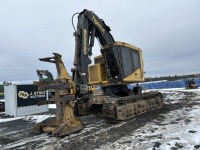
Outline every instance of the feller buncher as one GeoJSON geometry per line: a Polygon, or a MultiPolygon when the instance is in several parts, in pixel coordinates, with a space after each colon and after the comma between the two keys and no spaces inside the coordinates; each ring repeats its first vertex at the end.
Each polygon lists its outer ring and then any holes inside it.
{"type": "Polygon", "coordinates": [[[163,104],[163,95],[159,92],[148,92],[142,93],[141,87],[135,87],[132,89],[128,89],[128,84],[133,83],[138,83],[144,81],[144,75],[142,53],[141,49],[139,48],[123,42],[116,42],[110,32],[110,28],[93,12],[85,9],[81,12],[73,15],[72,20],[75,15],[78,14],[78,21],[77,28],[73,26],[75,30],[74,34],[75,38],[74,68],[72,68],[72,77],[70,77],[66,70],[60,54],[54,53],[53,57],[42,58],[39,60],[48,62],[55,63],[58,75],[56,79],[52,81],[41,81],[33,83],[39,86],[39,90],[54,90],[51,93],[51,98],[47,101],[38,103],[38,105],[54,103],[56,104],[56,117],[48,119],[36,125],[33,129],[35,131],[42,131],[51,133],[54,136],[61,136],[81,130],[83,128],[83,124],[75,116],[88,114],[98,112],[110,122],[116,122],[130,119],[149,111],[161,108],[163,104]],[[92,55],[92,47],[94,46],[94,42],[95,36],[99,42],[101,55],[94,57],[94,65],[90,58],[92,55]],[[96,89],[97,86],[101,88],[96,89]]]}

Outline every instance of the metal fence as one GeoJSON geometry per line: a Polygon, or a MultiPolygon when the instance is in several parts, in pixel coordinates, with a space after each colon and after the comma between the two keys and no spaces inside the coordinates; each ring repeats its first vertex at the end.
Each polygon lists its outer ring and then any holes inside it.
{"type": "MultiPolygon", "coordinates": [[[[148,82],[140,83],[139,85],[146,89],[158,89],[173,88],[182,88],[186,87],[186,80],[178,80],[176,81],[164,81],[148,82]]],[[[198,78],[196,79],[194,79],[194,80],[198,87],[199,85],[200,87],[200,79],[198,78]]],[[[129,89],[131,89],[135,86],[137,85],[135,84],[130,84],[129,87],[129,89]]]]}

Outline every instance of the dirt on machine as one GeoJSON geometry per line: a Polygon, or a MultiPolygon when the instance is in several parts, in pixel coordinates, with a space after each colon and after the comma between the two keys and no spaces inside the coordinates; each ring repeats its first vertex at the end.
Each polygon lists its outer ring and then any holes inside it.
{"type": "Polygon", "coordinates": [[[54,79],[49,71],[45,70],[41,70],[37,71],[39,77],[39,81],[33,83],[39,86],[39,90],[49,90],[49,101],[40,102],[39,105],[56,103],[56,116],[57,117],[45,120],[34,127],[33,132],[41,131],[50,133],[54,136],[62,136],[81,130],[84,126],[78,118],[77,120],[77,116],[88,115],[88,114],[97,113],[101,115],[110,122],[115,122],[127,120],[133,118],[149,111],[161,108],[163,104],[163,95],[159,92],[143,92],[141,87],[137,86],[132,89],[128,89],[128,84],[135,83],[139,83],[144,81],[144,68],[142,54],[142,50],[135,46],[122,42],[116,42],[110,32],[110,27],[106,25],[104,21],[97,16],[94,12],[85,9],[81,12],[73,15],[72,20],[75,15],[78,15],[78,21],[77,26],[75,29],[73,22],[75,42],[74,62],[74,66],[72,69],[72,76],[69,75],[62,60],[62,56],[54,52],[52,57],[42,58],[39,60],[52,63],[56,65],[58,75],[56,79],[54,79]],[[92,64],[91,56],[95,37],[99,42],[101,55],[94,57],[94,63],[92,64]],[[42,75],[47,76],[46,79],[42,75]]]}

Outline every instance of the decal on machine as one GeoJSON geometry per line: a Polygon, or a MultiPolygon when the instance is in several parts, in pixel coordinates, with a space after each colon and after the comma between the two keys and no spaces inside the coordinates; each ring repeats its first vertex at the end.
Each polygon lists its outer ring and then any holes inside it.
{"type": "Polygon", "coordinates": [[[83,48],[85,56],[86,54],[87,56],[87,31],[88,30],[84,29],[84,41],[83,45],[84,43],[84,48],[83,48]]]}
{"type": "Polygon", "coordinates": [[[92,19],[94,23],[97,27],[99,27],[102,32],[105,32],[105,30],[102,26],[93,15],[92,18],[92,19]]]}

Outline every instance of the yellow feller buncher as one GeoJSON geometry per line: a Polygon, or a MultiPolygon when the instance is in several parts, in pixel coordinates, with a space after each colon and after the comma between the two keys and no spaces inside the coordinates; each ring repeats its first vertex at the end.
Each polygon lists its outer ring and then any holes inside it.
{"type": "Polygon", "coordinates": [[[75,39],[74,69],[72,67],[72,77],[70,77],[66,70],[60,54],[54,53],[54,57],[46,57],[39,60],[54,63],[55,63],[57,70],[58,76],[55,80],[49,81],[42,79],[38,82],[33,83],[39,86],[39,90],[51,90],[51,98],[47,101],[38,103],[38,105],[54,103],[56,104],[56,117],[48,119],[36,125],[33,129],[35,131],[43,131],[51,133],[55,136],[62,136],[83,129],[83,124],[75,116],[85,115],[98,112],[110,122],[115,122],[130,119],[149,111],[161,108],[163,103],[163,95],[159,92],[148,92],[142,93],[141,87],[137,86],[132,89],[128,89],[128,84],[133,83],[138,83],[144,81],[144,75],[142,53],[141,49],[123,42],[116,42],[110,33],[110,29],[103,20],[98,17],[94,12],[85,9],[82,12],[78,13],[78,23],[74,33],[75,39]],[[101,55],[94,57],[94,65],[90,58],[92,54],[92,48],[94,45],[94,41],[95,37],[99,40],[101,55]]]}

